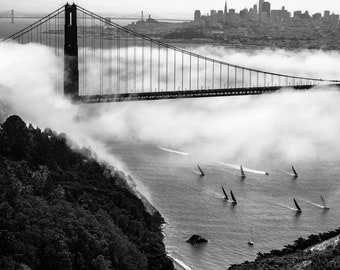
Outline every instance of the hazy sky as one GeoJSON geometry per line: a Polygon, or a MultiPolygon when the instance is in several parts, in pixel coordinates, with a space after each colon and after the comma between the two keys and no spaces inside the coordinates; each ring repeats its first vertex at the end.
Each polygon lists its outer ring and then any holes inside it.
{"type": "MultiPolygon", "coordinates": [[[[146,15],[150,13],[155,16],[172,17],[180,15],[188,17],[192,15],[195,9],[200,9],[203,14],[207,13],[212,9],[223,9],[224,5],[224,0],[211,0],[209,1],[203,0],[121,0],[79,0],[75,3],[94,12],[114,14],[126,14],[126,15],[138,13],[143,9],[146,15]]],[[[335,13],[340,13],[340,1],[338,0],[278,0],[271,0],[272,9],[278,9],[284,6],[290,11],[299,10],[308,10],[312,13],[321,12],[327,9],[335,13]]],[[[24,12],[37,12],[48,13],[65,4],[67,0],[1,0],[0,9],[0,13],[12,9],[24,12]]],[[[245,7],[249,8],[258,1],[256,0],[228,0],[228,8],[235,8],[237,11],[245,7]]]]}

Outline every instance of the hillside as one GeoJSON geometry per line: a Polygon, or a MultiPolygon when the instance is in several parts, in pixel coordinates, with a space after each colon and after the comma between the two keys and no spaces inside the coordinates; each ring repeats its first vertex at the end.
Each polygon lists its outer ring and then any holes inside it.
{"type": "Polygon", "coordinates": [[[336,230],[316,235],[311,235],[306,239],[300,238],[293,242],[294,244],[285,246],[285,248],[281,250],[273,250],[269,253],[265,254],[259,253],[258,256],[254,262],[245,262],[239,265],[234,265],[230,266],[229,270],[250,270],[265,269],[269,270],[274,269],[317,270],[327,269],[328,270],[333,270],[340,269],[340,241],[339,243],[340,227],[336,230]]]}
{"type": "Polygon", "coordinates": [[[0,269],[52,270],[65,269],[96,269],[100,270],[119,269],[125,270],[160,269],[174,269],[172,263],[166,256],[161,227],[163,220],[158,211],[151,214],[147,212],[141,200],[130,191],[121,173],[110,170],[90,157],[90,152],[86,149],[72,150],[68,145],[64,134],[57,135],[49,129],[42,131],[38,128],[29,127],[17,116],[11,116],[0,126],[0,269]]]}

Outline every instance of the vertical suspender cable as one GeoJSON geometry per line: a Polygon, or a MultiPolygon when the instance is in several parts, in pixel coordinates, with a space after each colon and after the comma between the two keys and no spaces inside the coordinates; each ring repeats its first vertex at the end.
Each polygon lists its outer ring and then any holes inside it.
{"type": "Polygon", "coordinates": [[[145,59],[144,54],[144,37],[142,40],[142,92],[144,92],[144,57],[145,59]]]}
{"type": "Polygon", "coordinates": [[[166,89],[164,90],[168,91],[168,47],[166,47],[166,89]]]}
{"type": "Polygon", "coordinates": [[[172,50],[174,51],[174,91],[176,91],[176,50],[172,50]]]}
{"type": "Polygon", "coordinates": [[[109,75],[108,73],[109,79],[109,93],[112,93],[113,87],[113,77],[112,79],[113,73],[113,38],[113,28],[111,27],[109,27],[109,37],[108,35],[109,41],[109,59],[108,63],[109,75]]]}
{"type": "Polygon", "coordinates": [[[220,62],[220,83],[219,87],[221,90],[222,86],[222,65],[220,62]]]}
{"type": "Polygon", "coordinates": [[[158,91],[160,91],[160,69],[161,71],[160,62],[160,52],[161,48],[159,43],[158,46],[158,91]]]}
{"type": "Polygon", "coordinates": [[[184,88],[184,54],[182,50],[182,61],[181,66],[182,70],[181,79],[181,89],[183,92],[184,88]]]}
{"type": "Polygon", "coordinates": [[[133,91],[136,92],[137,92],[137,70],[136,55],[136,51],[137,43],[136,36],[134,36],[134,72],[133,70],[134,74],[134,87],[133,91]]]}
{"type": "Polygon", "coordinates": [[[230,86],[230,66],[228,63],[227,70],[227,87],[229,90],[230,86]]]}
{"type": "Polygon", "coordinates": [[[117,74],[117,92],[119,95],[120,91],[120,33],[118,28],[116,29],[117,35],[117,66],[116,64],[117,68],[116,72],[117,74]]]}
{"type": "MultiPolygon", "coordinates": [[[[192,56],[190,53],[189,58],[190,56],[189,63],[189,90],[192,90],[192,85],[191,87],[192,79],[192,56]]],[[[197,88],[198,90],[198,85],[197,88]]]]}
{"type": "Polygon", "coordinates": [[[201,58],[197,57],[197,90],[201,89],[200,88],[199,83],[200,83],[199,79],[200,73],[200,64],[199,63],[200,59],[201,58]]]}
{"type": "Polygon", "coordinates": [[[92,68],[94,69],[92,72],[92,83],[91,92],[97,94],[95,91],[96,91],[97,84],[96,79],[95,73],[96,65],[96,53],[95,49],[96,45],[95,39],[96,41],[96,31],[95,24],[95,20],[92,16],[92,35],[93,33],[92,42],[92,68]]]}
{"type": "Polygon", "coordinates": [[[152,43],[150,40],[150,92],[152,92],[153,88],[152,80],[153,66],[153,62],[152,47],[153,49],[152,44],[152,43]]]}
{"type": "Polygon", "coordinates": [[[207,60],[205,57],[205,89],[207,89],[207,60]]]}
{"type": "Polygon", "coordinates": [[[125,63],[125,92],[128,93],[129,91],[129,50],[129,38],[127,33],[123,33],[125,34],[125,58],[126,56],[125,63]]]}
{"type": "Polygon", "coordinates": [[[214,89],[215,75],[215,63],[213,60],[212,65],[212,89],[214,89]]]}
{"type": "Polygon", "coordinates": [[[235,88],[237,88],[237,67],[233,67],[235,68],[235,88]]]}
{"type": "Polygon", "coordinates": [[[100,47],[99,49],[100,51],[100,60],[99,58],[100,64],[100,93],[103,94],[103,23],[104,22],[100,21],[100,26],[99,24],[100,30],[100,40],[99,38],[100,44],[99,43],[100,47]]]}

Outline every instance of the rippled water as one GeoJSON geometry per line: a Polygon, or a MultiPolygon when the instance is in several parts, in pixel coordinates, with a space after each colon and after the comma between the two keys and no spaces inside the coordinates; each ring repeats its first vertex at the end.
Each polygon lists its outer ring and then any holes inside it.
{"type": "Polygon", "coordinates": [[[196,164],[190,157],[164,151],[155,145],[134,144],[121,142],[110,142],[111,151],[124,162],[141,190],[161,213],[168,224],[164,230],[167,236],[165,243],[169,253],[195,269],[225,269],[228,265],[254,259],[258,252],[267,252],[273,249],[281,249],[285,245],[290,243],[298,237],[334,229],[339,226],[340,214],[338,210],[340,204],[339,195],[339,188],[340,162],[320,162],[312,161],[304,163],[294,164],[300,178],[294,178],[282,171],[290,171],[290,164],[278,164],[271,160],[251,168],[267,171],[270,175],[247,173],[247,178],[242,181],[239,171],[217,162],[205,163],[200,164],[207,176],[201,177],[196,173],[197,169],[196,164]],[[191,234],[199,234],[210,240],[207,244],[197,247],[190,246],[185,241],[191,234]],[[222,184],[226,190],[232,189],[239,203],[235,206],[223,200],[221,188],[222,184]],[[325,198],[330,207],[330,211],[324,210],[317,206],[321,204],[320,194],[325,198]],[[252,248],[247,245],[251,227],[253,227],[253,240],[255,244],[252,248]],[[297,215],[293,201],[294,196],[302,209],[302,213],[297,215]]]}

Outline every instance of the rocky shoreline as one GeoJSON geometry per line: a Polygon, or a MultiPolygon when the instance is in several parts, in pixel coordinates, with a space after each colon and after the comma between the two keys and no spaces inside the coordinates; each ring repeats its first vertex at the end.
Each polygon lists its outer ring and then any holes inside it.
{"type": "Polygon", "coordinates": [[[297,269],[301,270],[305,269],[312,270],[326,269],[333,270],[340,269],[340,228],[336,229],[336,230],[318,234],[319,235],[310,235],[307,239],[299,238],[293,244],[285,246],[285,248],[281,250],[272,250],[271,252],[263,254],[259,252],[256,260],[251,262],[247,261],[243,263],[231,265],[228,269],[231,270],[237,270],[284,269],[297,269]]]}

